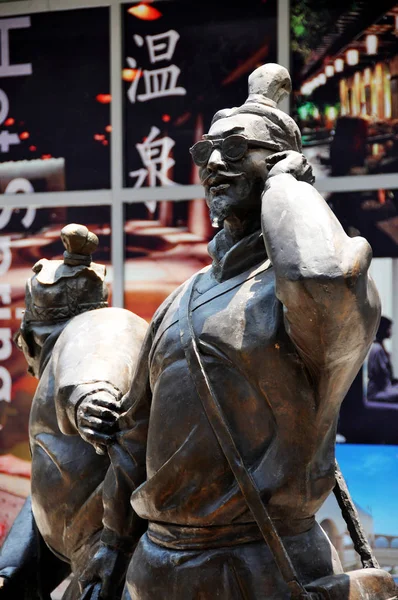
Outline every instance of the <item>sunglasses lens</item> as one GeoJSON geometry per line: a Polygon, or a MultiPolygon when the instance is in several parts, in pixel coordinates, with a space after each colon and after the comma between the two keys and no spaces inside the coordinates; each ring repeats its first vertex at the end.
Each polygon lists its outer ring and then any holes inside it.
{"type": "Polygon", "coordinates": [[[212,151],[212,144],[209,140],[204,140],[196,143],[190,150],[191,155],[193,160],[196,165],[201,166],[205,165],[207,163],[212,151]]]}
{"type": "Polygon", "coordinates": [[[231,135],[224,140],[222,146],[223,154],[227,160],[234,161],[241,159],[245,154],[248,148],[248,144],[246,139],[242,136],[238,135],[231,135]]]}

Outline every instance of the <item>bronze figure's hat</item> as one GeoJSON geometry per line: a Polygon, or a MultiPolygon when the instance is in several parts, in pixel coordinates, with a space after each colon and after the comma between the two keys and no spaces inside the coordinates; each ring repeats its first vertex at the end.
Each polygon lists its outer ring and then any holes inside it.
{"type": "Polygon", "coordinates": [[[98,237],[84,226],[76,224],[69,224],[61,230],[61,237],[65,250],[63,260],[53,260],[41,259],[33,267],[34,275],[27,281],[25,296],[26,310],[24,314],[24,322],[39,322],[52,323],[67,320],[83,312],[108,306],[108,290],[105,282],[106,266],[92,262],[92,254],[98,246],[98,237]]]}
{"type": "Polygon", "coordinates": [[[249,94],[247,99],[242,106],[218,111],[213,117],[212,124],[220,119],[232,117],[239,114],[253,114],[263,118],[263,127],[259,127],[256,136],[259,140],[268,144],[270,149],[276,152],[287,150],[293,150],[301,152],[302,148],[300,131],[294,120],[286,113],[277,107],[280,100],[291,92],[292,88],[291,79],[288,70],[278,64],[268,63],[259,67],[251,73],[248,80],[249,94]]]}

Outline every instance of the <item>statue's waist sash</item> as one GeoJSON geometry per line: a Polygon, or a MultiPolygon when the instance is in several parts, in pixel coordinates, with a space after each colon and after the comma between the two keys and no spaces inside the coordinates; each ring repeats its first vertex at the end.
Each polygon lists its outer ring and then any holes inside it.
{"type": "MultiPolygon", "coordinates": [[[[163,547],[179,550],[194,550],[209,549],[232,546],[264,540],[256,522],[244,523],[237,523],[220,526],[195,527],[179,525],[169,523],[149,522],[148,527],[148,536],[151,541],[163,547]]],[[[280,536],[292,536],[301,534],[311,529],[315,521],[315,517],[287,521],[273,520],[280,536]]]]}

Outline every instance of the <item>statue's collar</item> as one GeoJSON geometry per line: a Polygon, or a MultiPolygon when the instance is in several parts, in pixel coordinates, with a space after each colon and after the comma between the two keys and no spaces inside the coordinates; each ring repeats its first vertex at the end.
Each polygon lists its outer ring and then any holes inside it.
{"type": "Polygon", "coordinates": [[[225,250],[229,243],[225,230],[220,230],[208,245],[208,252],[212,259],[212,273],[217,281],[223,281],[243,272],[262,261],[266,260],[267,255],[261,230],[258,230],[242,239],[233,245],[229,249],[225,250]]]}

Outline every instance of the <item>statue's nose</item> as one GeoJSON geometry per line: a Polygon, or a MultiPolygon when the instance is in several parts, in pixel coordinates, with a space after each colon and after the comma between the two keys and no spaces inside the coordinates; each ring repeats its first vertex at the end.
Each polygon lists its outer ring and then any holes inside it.
{"type": "Polygon", "coordinates": [[[222,157],[222,155],[220,149],[216,148],[214,148],[210,156],[207,164],[207,168],[211,171],[215,171],[219,169],[224,169],[226,168],[226,164],[222,157]]]}

